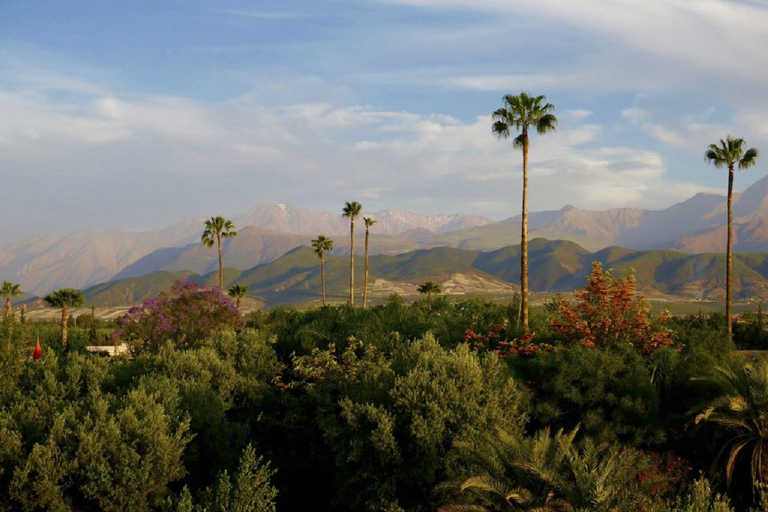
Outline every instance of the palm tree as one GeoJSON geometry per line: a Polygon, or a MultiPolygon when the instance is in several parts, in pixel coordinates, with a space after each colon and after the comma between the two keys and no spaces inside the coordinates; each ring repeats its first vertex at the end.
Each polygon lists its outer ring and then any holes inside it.
{"type": "Polygon", "coordinates": [[[729,441],[724,445],[716,463],[722,456],[728,454],[725,466],[727,483],[730,483],[733,472],[742,451],[749,453],[751,464],[751,474],[753,485],[768,483],[768,417],[765,413],[768,408],[768,359],[761,357],[747,362],[735,369],[724,367],[718,367],[719,377],[727,391],[713,400],[695,417],[695,423],[710,422],[722,427],[731,434],[729,441]]]}
{"type": "Polygon", "coordinates": [[[428,309],[431,311],[431,294],[438,294],[442,292],[440,285],[432,281],[427,281],[418,287],[417,290],[419,293],[426,294],[427,296],[428,309]]]}
{"type": "Polygon", "coordinates": [[[732,232],[733,228],[732,207],[732,200],[734,177],[734,169],[737,164],[740,170],[754,166],[759,155],[758,150],[753,148],[743,151],[744,140],[740,138],[735,139],[729,134],[725,140],[720,139],[720,145],[710,144],[705,153],[705,159],[719,168],[724,167],[728,168],[727,221],[726,273],[726,329],[729,340],[732,336],[732,232]]]}
{"type": "Polygon", "coordinates": [[[500,138],[507,138],[511,136],[512,130],[521,130],[520,134],[513,139],[513,147],[523,149],[523,183],[521,233],[521,305],[523,329],[526,334],[529,330],[528,313],[528,256],[527,252],[528,240],[528,164],[529,128],[534,128],[540,134],[544,134],[550,131],[555,131],[558,121],[553,113],[554,107],[551,103],[545,103],[545,96],[531,96],[525,92],[521,92],[519,96],[505,95],[503,99],[504,106],[496,110],[492,116],[493,120],[492,131],[500,138]]]}
{"type": "Polygon", "coordinates": [[[21,288],[19,284],[12,283],[4,280],[2,284],[2,295],[6,297],[6,301],[5,308],[6,306],[5,318],[10,317],[12,312],[12,308],[11,297],[21,296],[21,288]]]}
{"type": "Polygon", "coordinates": [[[362,205],[355,201],[351,202],[346,202],[343,210],[342,217],[350,219],[350,238],[351,242],[350,255],[350,306],[354,307],[354,220],[362,213],[362,205]]]}
{"type": "Polygon", "coordinates": [[[248,295],[249,287],[246,285],[235,284],[229,287],[227,294],[231,297],[235,298],[238,311],[240,311],[241,302],[241,298],[248,295]]]}
{"type": "Polygon", "coordinates": [[[44,299],[49,306],[54,307],[61,308],[62,312],[62,346],[63,350],[67,350],[67,330],[68,308],[78,307],[83,305],[84,301],[84,295],[79,291],[68,288],[63,288],[56,291],[49,293],[44,299]]]}
{"type": "MultiPolygon", "coordinates": [[[[597,444],[589,438],[576,440],[577,429],[570,432],[558,431],[552,436],[547,428],[530,437],[522,437],[506,432],[486,433],[473,443],[459,442],[457,446],[461,459],[467,464],[469,476],[458,481],[458,489],[471,495],[492,510],[575,511],[573,510],[610,511],[623,509],[634,510],[636,505],[647,496],[651,487],[660,482],[638,478],[652,467],[650,459],[636,449],[619,445],[597,444]]],[[[487,510],[476,505],[456,504],[439,509],[444,512],[464,510],[487,510]]]]}
{"type": "Polygon", "coordinates": [[[326,290],[324,264],[324,252],[333,250],[333,240],[323,235],[318,235],[317,239],[311,241],[312,246],[320,259],[321,271],[322,304],[326,306],[326,290]]]}
{"type": "Polygon", "coordinates": [[[368,289],[369,267],[369,233],[370,227],[377,223],[375,219],[368,217],[364,217],[364,221],[366,229],[365,236],[365,273],[364,282],[363,305],[363,309],[365,309],[367,304],[368,296],[368,289]]]}
{"type": "Polygon", "coordinates": [[[234,224],[229,220],[225,219],[221,216],[217,216],[205,221],[205,228],[201,238],[201,242],[208,247],[212,247],[216,243],[218,247],[219,281],[220,289],[223,289],[222,243],[222,238],[234,237],[237,235],[234,224]]]}

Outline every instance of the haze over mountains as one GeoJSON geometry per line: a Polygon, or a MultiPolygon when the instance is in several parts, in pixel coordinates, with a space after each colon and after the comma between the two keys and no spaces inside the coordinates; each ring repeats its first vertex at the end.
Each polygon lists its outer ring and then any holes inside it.
{"type": "MultiPolygon", "coordinates": [[[[40,295],[61,287],[83,288],[117,278],[136,277],[157,271],[188,271],[202,275],[216,268],[216,251],[202,246],[199,241],[205,218],[197,218],[155,231],[133,232],[117,229],[101,232],[81,231],[65,234],[31,237],[0,248],[0,277],[21,284],[23,291],[40,295]]],[[[556,211],[532,212],[529,218],[530,237],[572,241],[590,251],[616,246],[639,250],[668,249],[691,253],[725,252],[725,197],[712,194],[698,194],[688,200],[659,211],[623,208],[592,212],[569,206],[556,211]]],[[[307,245],[319,234],[331,236],[335,243],[334,255],[349,253],[349,221],[334,213],[276,204],[259,206],[232,218],[239,235],[225,243],[225,267],[244,270],[276,259],[298,246],[307,245]]],[[[479,251],[491,251],[519,243],[519,215],[497,223],[487,218],[463,214],[432,216],[394,210],[363,213],[378,220],[371,230],[371,253],[394,255],[421,248],[450,247],[479,251]]],[[[768,252],[768,176],[734,197],[735,229],[735,251],[740,252],[768,252]]],[[[356,225],[356,252],[363,250],[364,225],[361,219],[356,225]]]]}

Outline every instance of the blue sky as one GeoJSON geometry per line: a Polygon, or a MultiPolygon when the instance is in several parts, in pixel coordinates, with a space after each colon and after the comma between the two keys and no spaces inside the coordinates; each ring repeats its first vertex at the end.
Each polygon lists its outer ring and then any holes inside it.
{"type": "MultiPolygon", "coordinates": [[[[472,213],[500,220],[520,213],[521,153],[491,134],[491,116],[504,94],[525,91],[546,95],[560,121],[558,132],[532,140],[530,176],[531,211],[558,209],[566,205],[595,210],[617,207],[664,208],[700,192],[725,193],[726,173],[707,165],[702,156],[708,144],[732,134],[768,152],[768,6],[759,1],[667,0],[326,0],[236,1],[224,0],[24,1],[0,0],[0,169],[3,175],[2,202],[13,213],[0,228],[0,247],[25,236],[88,229],[158,229],[192,217],[233,216],[262,203],[281,203],[340,212],[345,201],[358,200],[367,211],[397,208],[423,213],[472,213]]],[[[738,191],[765,175],[767,159],[737,176],[738,191]]]]}

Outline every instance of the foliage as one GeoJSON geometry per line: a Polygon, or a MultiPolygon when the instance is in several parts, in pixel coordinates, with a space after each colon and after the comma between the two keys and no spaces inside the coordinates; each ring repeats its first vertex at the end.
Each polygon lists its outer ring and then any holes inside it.
{"type": "MultiPolygon", "coordinates": [[[[463,511],[486,509],[460,486],[483,471],[471,451],[492,453],[503,431],[513,439],[516,452],[507,452],[508,488],[518,490],[518,510],[525,503],[547,509],[600,510],[600,506],[634,509],[632,504],[614,505],[628,492],[648,511],[730,510],[725,499],[688,485],[689,466],[708,471],[717,452],[739,433],[721,428],[687,428],[686,408],[730,394],[728,383],[716,366],[727,367],[735,357],[724,335],[722,317],[698,315],[671,319],[664,324],[679,349],[666,347],[644,357],[628,343],[589,348],[554,343],[549,321],[556,309],[531,309],[535,339],[516,328],[517,304],[497,304],[483,299],[433,300],[431,313],[423,300],[409,305],[395,294],[385,303],[363,310],[342,305],[303,309],[283,307],[247,315],[252,328],[236,329],[225,321],[197,340],[165,331],[155,338],[156,317],[137,317],[148,343],[132,357],[104,358],[80,351],[93,325],[109,330],[109,323],[80,315],[68,353],[59,350],[54,322],[29,321],[9,329],[10,348],[0,352],[0,510],[129,510],[158,510],[200,512],[204,510],[434,510],[450,502],[463,511]],[[44,357],[32,362],[31,349],[39,334],[44,357]],[[621,480],[636,470],[636,480],[621,480]],[[251,490],[261,498],[246,499],[251,490]]],[[[748,446],[741,449],[729,497],[738,511],[755,504],[750,479],[746,491],[739,485],[749,471],[748,446]]],[[[194,306],[195,324],[216,324],[217,312],[194,306]]],[[[193,305],[207,289],[182,286],[193,305]]],[[[171,303],[182,295],[174,292],[158,299],[171,303]]]]}
{"type": "Polygon", "coordinates": [[[129,343],[134,354],[156,350],[169,339],[178,347],[183,348],[196,346],[216,329],[231,327],[238,328],[244,326],[244,320],[240,315],[235,303],[225,295],[221,289],[203,287],[194,283],[178,280],[171,288],[170,294],[147,300],[142,305],[131,308],[121,321],[120,326],[113,335],[113,339],[129,343]]]}
{"type": "Polygon", "coordinates": [[[275,512],[275,498],[277,494],[277,489],[271,485],[270,480],[275,471],[270,468],[270,463],[264,460],[262,456],[257,456],[254,448],[249,444],[243,452],[238,469],[233,480],[226,470],[219,475],[215,485],[201,493],[201,505],[194,507],[193,511],[204,512],[275,512]]]}
{"type": "Polygon", "coordinates": [[[115,394],[106,362],[98,358],[73,353],[60,361],[53,352],[47,352],[41,360],[26,364],[17,378],[3,383],[0,428],[6,429],[0,450],[0,488],[0,507],[29,511],[39,509],[63,510],[148,510],[158,505],[168,493],[168,484],[181,478],[185,472],[180,458],[189,440],[189,423],[170,401],[140,386],[119,395],[115,394]]]}
{"type": "Polygon", "coordinates": [[[417,289],[417,293],[425,294],[427,297],[428,308],[431,312],[432,304],[431,299],[433,294],[438,294],[442,292],[442,290],[439,284],[433,281],[427,281],[419,286],[417,289]]]}
{"type": "Polygon", "coordinates": [[[689,490],[685,493],[667,501],[658,501],[650,508],[650,512],[732,512],[735,510],[730,506],[730,501],[727,497],[713,492],[709,482],[706,478],[699,478],[694,481],[689,490]]]}
{"type": "Polygon", "coordinates": [[[561,299],[557,303],[559,316],[552,321],[552,326],[566,341],[579,343],[585,347],[613,347],[630,345],[643,354],[647,355],[661,348],[671,345],[673,341],[668,331],[663,328],[666,317],[662,315],[654,318],[651,313],[650,305],[640,296],[635,296],[635,278],[630,272],[623,277],[614,277],[612,270],[604,271],[600,262],[594,262],[585,288],[575,292],[575,305],[561,299]]]}
{"type": "MultiPolygon", "coordinates": [[[[212,486],[216,475],[237,470],[237,460],[243,454],[243,461],[230,484],[232,491],[229,511],[251,501],[244,496],[252,490],[262,496],[264,505],[275,497],[267,480],[272,473],[267,462],[244,453],[251,421],[263,410],[263,403],[278,390],[271,384],[283,370],[268,341],[250,329],[239,333],[226,329],[202,341],[197,348],[180,351],[167,344],[159,352],[142,354],[133,360],[121,358],[110,360],[71,351],[64,357],[46,347],[43,359],[6,365],[1,358],[3,378],[0,382],[0,510],[157,510],[162,502],[171,499],[176,484],[196,490],[212,486]]],[[[204,501],[201,491],[196,499],[204,501]]]]}
{"type": "MultiPolygon", "coordinates": [[[[464,495],[460,497],[486,506],[494,510],[536,510],[567,511],[580,510],[598,512],[620,510],[643,510],[649,501],[653,486],[660,482],[661,478],[642,478],[652,466],[651,460],[644,454],[632,448],[608,443],[599,444],[587,437],[576,440],[577,429],[570,432],[558,431],[552,436],[549,429],[545,429],[530,437],[521,437],[505,431],[487,432],[476,441],[459,443],[460,457],[467,463],[466,476],[460,478],[458,487],[464,495]]],[[[445,512],[468,510],[461,503],[439,509],[445,512]]]]}
{"type": "Polygon", "coordinates": [[[430,491],[448,472],[448,457],[453,441],[500,426],[512,432],[521,432],[525,417],[523,396],[496,357],[490,354],[478,355],[463,348],[448,350],[441,348],[431,335],[411,343],[401,343],[395,338],[385,352],[356,341],[339,354],[334,347],[294,359],[294,371],[299,379],[290,384],[291,389],[301,389],[313,395],[318,406],[318,426],[336,461],[337,502],[352,510],[407,510],[424,509],[430,504],[430,491]]]}
{"type": "Polygon", "coordinates": [[[511,356],[521,356],[528,357],[540,352],[549,352],[554,349],[553,345],[546,343],[538,343],[534,342],[534,334],[524,334],[518,338],[513,339],[509,341],[503,338],[503,333],[509,331],[508,326],[506,324],[494,324],[488,328],[485,334],[480,334],[476,333],[471,329],[466,329],[464,337],[463,344],[467,346],[472,350],[490,350],[495,351],[499,358],[504,359],[511,356]]]}
{"type": "Polygon", "coordinates": [[[246,297],[248,294],[249,288],[247,285],[235,284],[230,286],[226,294],[236,300],[236,309],[240,310],[241,301],[242,297],[246,297]]]}
{"type": "Polygon", "coordinates": [[[579,425],[584,433],[600,442],[623,442],[637,446],[657,446],[666,439],[660,414],[661,403],[658,388],[652,383],[650,371],[642,357],[633,350],[602,350],[577,346],[569,350],[558,350],[547,353],[543,352],[529,358],[512,358],[508,359],[533,395],[531,412],[532,428],[572,429],[579,425]]]}
{"type": "Polygon", "coordinates": [[[62,289],[49,293],[44,299],[48,306],[53,307],[66,309],[67,308],[83,306],[84,301],[84,297],[82,293],[77,290],[66,288],[62,288],[62,289]]]}
{"type": "Polygon", "coordinates": [[[736,466],[749,460],[749,474],[753,486],[768,483],[768,418],[765,413],[768,409],[768,359],[763,357],[746,362],[738,368],[719,368],[725,392],[707,404],[695,418],[697,424],[702,422],[714,424],[726,431],[730,437],[721,450],[722,456],[727,456],[724,465],[727,480],[730,485],[736,466]]]}

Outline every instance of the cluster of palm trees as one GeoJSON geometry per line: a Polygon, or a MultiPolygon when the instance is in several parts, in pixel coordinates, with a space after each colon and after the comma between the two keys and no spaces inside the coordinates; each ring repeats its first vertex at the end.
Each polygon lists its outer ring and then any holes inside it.
{"type": "MultiPolygon", "coordinates": [[[[354,279],[355,275],[354,266],[355,262],[354,233],[355,219],[361,215],[363,207],[359,202],[353,201],[351,202],[346,202],[342,210],[342,217],[350,219],[350,290],[349,303],[352,308],[355,304],[355,283],[354,279]]],[[[327,236],[320,234],[316,239],[312,240],[311,244],[320,260],[321,266],[321,274],[322,304],[326,306],[325,263],[324,253],[333,249],[333,241],[327,236]]],[[[365,244],[364,255],[365,267],[363,293],[363,310],[367,307],[368,300],[369,278],[369,251],[370,229],[377,221],[371,217],[363,217],[365,228],[365,244]]]]}
{"type": "MultiPolygon", "coordinates": [[[[218,261],[219,287],[224,290],[223,265],[223,253],[222,244],[224,239],[237,236],[237,231],[232,221],[220,216],[216,216],[205,221],[201,241],[205,245],[209,247],[217,246],[218,254],[218,261]]],[[[350,290],[349,303],[353,308],[355,303],[354,238],[354,231],[355,221],[362,213],[362,206],[358,201],[346,202],[341,215],[350,220],[350,290]]],[[[320,260],[321,270],[322,304],[326,306],[325,261],[324,254],[333,249],[333,240],[322,234],[310,242],[320,260]]],[[[377,221],[370,217],[363,217],[365,228],[365,268],[363,298],[363,308],[367,307],[368,299],[370,229],[377,221]]],[[[228,289],[228,294],[237,300],[237,306],[239,310],[241,298],[248,295],[248,287],[243,285],[235,284],[228,289]]]]}

